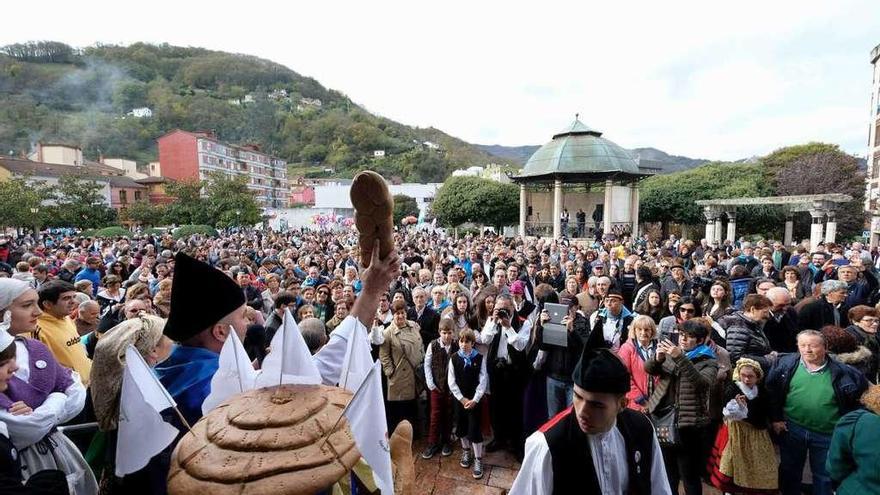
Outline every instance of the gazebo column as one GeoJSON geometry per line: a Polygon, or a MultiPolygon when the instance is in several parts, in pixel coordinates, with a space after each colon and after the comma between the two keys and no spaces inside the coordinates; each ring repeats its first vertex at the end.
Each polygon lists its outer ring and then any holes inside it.
{"type": "Polygon", "coordinates": [[[731,242],[735,242],[736,238],[736,210],[734,207],[732,210],[728,210],[726,213],[728,217],[728,223],[727,228],[726,239],[731,242]]]}
{"type": "Polygon", "coordinates": [[[722,240],[724,232],[723,233],[723,228],[721,216],[721,212],[717,212],[715,217],[714,236],[714,240],[720,244],[722,240]]]}
{"type": "Polygon", "coordinates": [[[830,209],[827,214],[827,218],[825,230],[825,243],[831,243],[835,242],[836,236],[837,225],[835,211],[832,209],[830,209]]]}
{"type": "Polygon", "coordinates": [[[562,182],[559,178],[554,181],[554,191],[553,214],[553,238],[558,239],[561,235],[561,224],[562,204],[563,200],[562,195],[562,182]]]}
{"type": "Polygon", "coordinates": [[[527,193],[525,184],[521,182],[520,187],[520,208],[519,231],[519,236],[524,238],[526,232],[527,210],[527,193]]]}
{"type": "Polygon", "coordinates": [[[812,218],[810,237],[810,247],[811,251],[815,251],[823,239],[823,232],[824,228],[823,221],[826,211],[819,205],[815,205],[809,212],[812,218]]]}
{"type": "Polygon", "coordinates": [[[634,239],[639,236],[639,213],[640,191],[638,182],[631,183],[631,191],[630,216],[632,225],[631,228],[631,238],[634,239]]]}
{"type": "Polygon", "coordinates": [[[705,230],[705,239],[711,243],[715,237],[714,238],[715,220],[715,212],[712,207],[706,206],[703,212],[707,222],[705,230]]]}
{"type": "Polygon", "coordinates": [[[605,181],[604,199],[604,203],[603,210],[604,208],[603,223],[603,238],[612,232],[612,201],[613,181],[609,179],[605,181]]]}
{"type": "Polygon", "coordinates": [[[786,248],[791,247],[793,242],[793,215],[790,211],[786,216],[786,219],[784,229],[784,236],[783,243],[786,248]]]}

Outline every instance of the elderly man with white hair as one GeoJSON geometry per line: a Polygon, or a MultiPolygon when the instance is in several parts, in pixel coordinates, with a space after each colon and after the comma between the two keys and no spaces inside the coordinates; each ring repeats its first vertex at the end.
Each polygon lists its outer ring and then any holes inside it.
{"type": "Polygon", "coordinates": [[[764,325],[763,330],[770,342],[771,349],[779,354],[797,352],[796,337],[799,330],[797,313],[792,306],[791,294],[785,287],[776,287],[767,291],[766,296],[771,302],[770,316],[764,325]]]}
{"type": "Polygon", "coordinates": [[[826,325],[834,325],[844,328],[849,325],[847,313],[849,308],[845,304],[848,293],[848,284],[840,280],[826,280],[821,287],[821,295],[817,300],[805,305],[799,313],[799,325],[801,329],[810,329],[817,330],[826,325]]]}

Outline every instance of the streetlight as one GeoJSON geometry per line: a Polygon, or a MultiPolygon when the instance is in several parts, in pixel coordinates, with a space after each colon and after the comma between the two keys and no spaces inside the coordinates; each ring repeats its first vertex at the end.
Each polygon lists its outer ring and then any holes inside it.
{"type": "Polygon", "coordinates": [[[38,219],[39,207],[30,207],[30,211],[32,214],[32,219],[34,223],[34,240],[38,242],[40,235],[39,230],[38,219]]]}

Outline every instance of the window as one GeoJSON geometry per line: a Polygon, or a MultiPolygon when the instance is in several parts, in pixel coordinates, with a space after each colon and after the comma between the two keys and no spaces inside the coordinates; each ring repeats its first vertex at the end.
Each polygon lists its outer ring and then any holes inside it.
{"type": "Polygon", "coordinates": [[[140,201],[142,198],[142,192],[139,190],[135,190],[134,193],[134,200],[136,201],[140,201]]]}
{"type": "Polygon", "coordinates": [[[125,190],[120,190],[119,193],[119,200],[121,204],[127,204],[127,191],[125,190]]]}

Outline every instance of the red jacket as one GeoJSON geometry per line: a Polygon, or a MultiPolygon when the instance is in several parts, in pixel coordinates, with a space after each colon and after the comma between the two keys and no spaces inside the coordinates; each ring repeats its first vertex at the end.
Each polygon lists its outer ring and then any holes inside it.
{"type": "Polygon", "coordinates": [[[629,400],[628,407],[635,410],[641,411],[642,407],[650,396],[656,382],[657,378],[647,374],[644,368],[645,361],[640,357],[633,339],[628,339],[620,348],[618,352],[619,357],[630,372],[630,391],[625,395],[629,400]],[[652,384],[649,389],[649,379],[652,384]]]}

